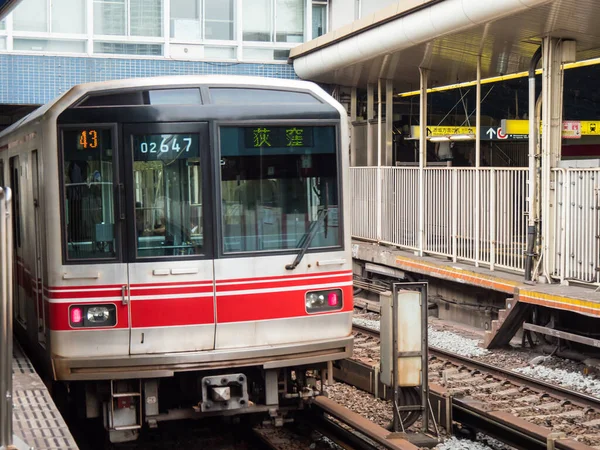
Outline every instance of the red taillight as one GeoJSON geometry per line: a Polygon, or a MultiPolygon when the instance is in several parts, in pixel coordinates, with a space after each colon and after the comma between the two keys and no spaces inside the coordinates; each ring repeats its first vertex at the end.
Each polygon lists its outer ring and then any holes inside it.
{"type": "Polygon", "coordinates": [[[82,309],[77,307],[73,307],[70,311],[70,316],[71,324],[79,324],[83,322],[83,313],[82,309]]]}
{"type": "Polygon", "coordinates": [[[338,296],[336,292],[330,292],[328,295],[328,302],[329,306],[333,307],[338,305],[338,296]]]}

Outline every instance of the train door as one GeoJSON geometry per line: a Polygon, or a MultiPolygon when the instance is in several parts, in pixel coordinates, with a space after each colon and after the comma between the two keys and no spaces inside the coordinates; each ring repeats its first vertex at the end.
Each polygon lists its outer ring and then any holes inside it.
{"type": "Polygon", "coordinates": [[[25,265],[22,237],[23,239],[23,218],[21,208],[21,190],[20,181],[21,169],[19,161],[19,156],[15,156],[9,159],[10,177],[10,186],[12,190],[13,200],[12,204],[13,230],[13,242],[14,252],[13,273],[14,283],[13,296],[14,314],[16,319],[23,327],[27,327],[26,316],[26,288],[30,286],[29,280],[26,280],[29,270],[25,265]]]}
{"type": "Polygon", "coordinates": [[[169,124],[124,125],[124,165],[126,184],[126,200],[128,215],[128,243],[129,263],[128,267],[131,328],[130,341],[130,354],[141,354],[209,350],[214,348],[215,324],[212,212],[208,135],[208,124],[169,124]]]}
{"type": "Polygon", "coordinates": [[[35,297],[38,341],[43,345],[45,344],[45,315],[43,297],[42,250],[42,236],[40,210],[40,192],[39,187],[40,177],[38,155],[38,150],[33,150],[31,156],[32,160],[31,169],[32,190],[34,213],[34,230],[35,234],[34,255],[35,261],[33,277],[34,280],[33,285],[35,297]]]}

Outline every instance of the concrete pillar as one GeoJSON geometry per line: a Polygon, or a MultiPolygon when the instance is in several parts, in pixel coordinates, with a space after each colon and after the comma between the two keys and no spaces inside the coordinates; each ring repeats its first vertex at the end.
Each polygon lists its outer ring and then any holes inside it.
{"type": "Polygon", "coordinates": [[[554,221],[556,192],[552,182],[552,169],[556,167],[561,156],[562,122],[563,97],[562,40],[546,36],[543,41],[542,60],[542,114],[541,171],[541,217],[542,221],[541,244],[543,255],[543,272],[548,282],[553,271],[555,260],[555,250],[554,239],[556,230],[554,221]]]}
{"type": "Polygon", "coordinates": [[[351,90],[350,115],[350,140],[351,146],[350,151],[351,167],[355,167],[357,162],[356,147],[356,141],[354,129],[354,125],[356,121],[357,117],[357,88],[353,87],[351,90]]]}
{"type": "Polygon", "coordinates": [[[368,84],[367,87],[367,166],[376,166],[376,160],[374,146],[374,133],[373,126],[372,122],[374,118],[374,84],[368,84]]]}
{"type": "Polygon", "coordinates": [[[386,80],[386,84],[385,89],[386,89],[385,102],[386,112],[385,135],[386,139],[385,144],[385,152],[384,165],[389,166],[393,165],[393,94],[393,84],[392,80],[386,80]]]}

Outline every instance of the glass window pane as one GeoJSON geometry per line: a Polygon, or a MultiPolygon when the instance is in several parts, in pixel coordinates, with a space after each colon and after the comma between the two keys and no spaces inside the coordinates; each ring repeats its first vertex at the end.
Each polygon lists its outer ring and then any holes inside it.
{"type": "Polygon", "coordinates": [[[117,35],[124,36],[126,33],[126,7],[125,0],[100,1],[94,1],[94,34],[99,35],[117,35]]]}
{"type": "Polygon", "coordinates": [[[171,26],[170,37],[181,40],[194,41],[199,41],[201,38],[201,32],[200,19],[199,4],[198,0],[171,0],[170,6],[171,26]]]}
{"type": "Polygon", "coordinates": [[[234,11],[233,0],[205,0],[205,39],[234,40],[234,11]]]}
{"type": "Polygon", "coordinates": [[[298,249],[312,229],[315,233],[309,247],[324,247],[340,245],[341,241],[338,213],[338,190],[335,127],[307,127],[290,125],[286,127],[257,126],[253,127],[224,127],[220,128],[221,148],[221,171],[222,213],[225,252],[246,252],[270,250],[298,249]]]}
{"type": "Polygon", "coordinates": [[[4,180],[4,167],[3,162],[4,161],[0,160],[0,187],[5,187],[4,180]]]}
{"type": "Polygon", "coordinates": [[[58,33],[86,33],[86,4],[85,0],[51,0],[52,21],[51,26],[51,31],[58,33]]]}
{"type": "Polygon", "coordinates": [[[86,43],[83,41],[59,40],[29,39],[14,38],[13,45],[14,50],[33,51],[43,51],[69,53],[86,53],[86,43]]]}
{"type": "Polygon", "coordinates": [[[204,54],[205,58],[224,59],[236,59],[237,55],[236,48],[234,47],[204,47],[204,54]]]}
{"type": "Polygon", "coordinates": [[[326,33],[327,33],[327,5],[321,4],[314,4],[312,7],[312,38],[314,39],[326,33]]]}
{"type": "Polygon", "coordinates": [[[161,0],[130,0],[130,32],[132,36],[141,36],[158,37],[162,36],[162,4],[161,0]]]}
{"type": "Polygon", "coordinates": [[[303,42],[304,38],[303,30],[304,26],[304,0],[276,0],[276,42],[295,42],[299,43],[303,42]]]}
{"type": "Polygon", "coordinates": [[[131,44],[107,42],[94,42],[94,53],[119,54],[145,55],[150,56],[162,56],[163,52],[162,44],[131,44]]]}
{"type": "Polygon", "coordinates": [[[243,1],[243,41],[272,41],[272,15],[271,0],[253,0],[253,1],[243,1]]]}
{"type": "Polygon", "coordinates": [[[116,257],[114,199],[112,131],[105,129],[63,130],[65,217],[68,259],[111,258],[116,257]]]}
{"type": "Polygon", "coordinates": [[[246,60],[265,61],[269,61],[274,60],[274,50],[272,49],[250,48],[244,47],[243,52],[243,59],[246,60]]]}
{"type": "Polygon", "coordinates": [[[197,104],[201,104],[200,90],[196,88],[192,88],[188,89],[171,89],[153,90],[149,91],[150,104],[154,105],[161,104],[170,105],[197,104]]]}
{"type": "Polygon", "coordinates": [[[203,241],[202,212],[202,184],[199,149],[199,134],[148,134],[133,136],[134,173],[135,199],[136,245],[138,257],[157,257],[194,255],[202,253],[203,241]]]}
{"type": "Polygon", "coordinates": [[[5,19],[1,20],[0,21],[0,31],[5,30],[6,28],[5,19]]]}
{"type": "Polygon", "coordinates": [[[13,28],[17,31],[35,31],[44,32],[48,31],[47,4],[47,0],[24,0],[16,6],[13,12],[13,28]]]}
{"type": "Polygon", "coordinates": [[[6,50],[6,38],[4,37],[0,37],[0,50],[6,50]]]}

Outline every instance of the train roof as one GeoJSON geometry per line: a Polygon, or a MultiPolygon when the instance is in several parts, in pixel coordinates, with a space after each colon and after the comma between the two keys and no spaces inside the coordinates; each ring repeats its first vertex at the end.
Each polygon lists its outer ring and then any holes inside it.
{"type": "Polygon", "coordinates": [[[282,89],[308,91],[320,99],[339,110],[342,105],[335,105],[330,99],[329,95],[316,84],[308,81],[235,75],[175,75],[169,76],[125,79],[86,83],[73,86],[71,89],[33,111],[29,114],[0,132],[0,140],[6,136],[10,135],[14,130],[27,124],[43,118],[48,112],[56,116],[77,102],[94,93],[111,92],[149,88],[194,87],[212,86],[247,87],[269,89],[282,89]]]}

